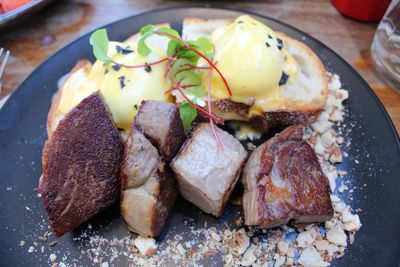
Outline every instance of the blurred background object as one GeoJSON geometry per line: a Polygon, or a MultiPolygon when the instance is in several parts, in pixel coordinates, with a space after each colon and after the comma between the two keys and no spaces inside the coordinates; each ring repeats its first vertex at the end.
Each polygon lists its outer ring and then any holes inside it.
{"type": "Polygon", "coordinates": [[[381,20],[385,12],[391,1],[389,0],[332,0],[333,4],[339,12],[348,17],[358,20],[368,22],[377,22],[381,20]]]}
{"type": "Polygon", "coordinates": [[[377,29],[372,43],[371,50],[372,57],[377,71],[382,77],[386,83],[398,92],[400,92],[400,0],[393,0],[377,29]]]}
{"type": "Polygon", "coordinates": [[[54,0],[0,0],[0,29],[19,22],[28,16],[34,13],[54,0]]]}

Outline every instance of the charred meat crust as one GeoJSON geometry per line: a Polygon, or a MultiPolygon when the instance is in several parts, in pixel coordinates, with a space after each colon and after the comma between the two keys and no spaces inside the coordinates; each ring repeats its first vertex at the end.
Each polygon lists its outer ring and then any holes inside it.
{"type": "Polygon", "coordinates": [[[257,167],[251,166],[255,173],[249,174],[250,170],[245,168],[243,180],[245,188],[245,193],[243,196],[245,219],[247,225],[255,225],[267,228],[274,227],[286,223],[292,219],[297,222],[318,222],[325,221],[333,216],[333,210],[330,198],[330,191],[328,181],[323,172],[314,151],[307,142],[303,140],[303,129],[302,125],[296,125],[288,128],[259,147],[250,158],[248,164],[253,164],[258,160],[257,167]],[[257,203],[252,203],[253,199],[257,203]]]}
{"type": "Polygon", "coordinates": [[[120,163],[122,159],[124,148],[119,133],[101,96],[97,93],[93,93],[74,108],[61,120],[55,131],[46,142],[42,153],[43,175],[39,184],[39,191],[48,214],[51,226],[55,234],[59,236],[77,227],[98,213],[110,206],[119,198],[120,188],[120,163]]]}
{"type": "Polygon", "coordinates": [[[155,223],[151,225],[152,235],[150,236],[156,236],[160,235],[163,229],[170,211],[171,211],[175,202],[177,195],[177,187],[175,179],[172,174],[172,171],[168,165],[162,164],[163,165],[158,167],[158,175],[159,179],[160,191],[161,192],[158,196],[156,201],[157,205],[153,213],[152,219],[155,223]]]}
{"type": "Polygon", "coordinates": [[[150,101],[142,101],[141,105],[133,123],[132,126],[137,128],[143,132],[144,134],[158,150],[162,158],[167,162],[171,161],[176,154],[185,139],[185,135],[182,122],[180,118],[179,109],[174,104],[148,100],[150,101]]]}

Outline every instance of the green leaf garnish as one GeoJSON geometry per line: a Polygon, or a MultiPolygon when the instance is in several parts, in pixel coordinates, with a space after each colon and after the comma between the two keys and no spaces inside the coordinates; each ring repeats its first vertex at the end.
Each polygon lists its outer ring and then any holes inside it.
{"type": "Polygon", "coordinates": [[[154,25],[148,24],[150,25],[143,26],[140,30],[140,34],[143,36],[145,33],[150,32],[154,32],[155,29],[154,25]]]}
{"type": "Polygon", "coordinates": [[[144,41],[154,33],[152,31],[148,31],[144,33],[138,43],[138,47],[137,49],[138,53],[142,56],[147,56],[149,55],[151,51],[150,49],[144,41]]]}
{"type": "MultiPolygon", "coordinates": [[[[178,32],[170,28],[164,27],[162,27],[158,29],[155,31],[162,33],[163,33],[163,32],[174,36],[180,38],[180,36],[178,32]]],[[[171,38],[171,37],[164,35],[162,35],[170,38],[171,38]]]]}
{"type": "Polygon", "coordinates": [[[167,55],[169,56],[173,56],[174,55],[176,50],[177,50],[178,42],[179,41],[174,40],[170,40],[168,43],[167,51],[167,55]]]}
{"type": "Polygon", "coordinates": [[[110,57],[109,57],[107,53],[108,51],[109,41],[106,29],[100,29],[96,31],[91,35],[90,39],[90,43],[92,46],[94,55],[96,59],[101,61],[105,63],[111,63],[112,61],[110,57]]]}
{"type": "Polygon", "coordinates": [[[197,111],[195,107],[189,103],[187,102],[182,103],[179,108],[180,116],[181,119],[185,130],[188,130],[190,127],[193,121],[196,117],[197,115],[197,111]]]}

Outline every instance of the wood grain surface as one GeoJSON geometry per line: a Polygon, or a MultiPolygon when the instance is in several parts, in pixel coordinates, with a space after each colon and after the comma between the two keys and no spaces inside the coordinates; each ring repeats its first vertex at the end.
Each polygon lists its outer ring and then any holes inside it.
{"type": "MultiPolygon", "coordinates": [[[[179,6],[189,3],[204,4],[204,2],[145,0],[87,0],[63,1],[59,0],[41,11],[24,20],[23,22],[6,29],[0,32],[0,46],[10,50],[12,56],[6,71],[0,98],[16,90],[20,83],[41,63],[63,46],[80,36],[100,26],[122,18],[156,8],[175,6],[179,6]]],[[[371,86],[382,102],[390,115],[399,133],[400,130],[400,94],[385,86],[373,70],[370,54],[370,46],[377,24],[373,23],[361,23],[341,16],[332,5],[330,1],[324,0],[301,1],[297,0],[276,1],[235,1],[211,2],[215,5],[252,11],[278,19],[294,26],[316,38],[334,50],[355,68],[371,86]]]]}

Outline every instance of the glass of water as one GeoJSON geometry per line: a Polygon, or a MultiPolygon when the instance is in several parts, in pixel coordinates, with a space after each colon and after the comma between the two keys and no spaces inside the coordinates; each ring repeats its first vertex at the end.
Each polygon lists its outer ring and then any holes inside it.
{"type": "Polygon", "coordinates": [[[400,92],[400,0],[392,0],[392,1],[385,14],[377,29],[372,43],[371,52],[376,69],[386,83],[398,92],[400,92]]]}

